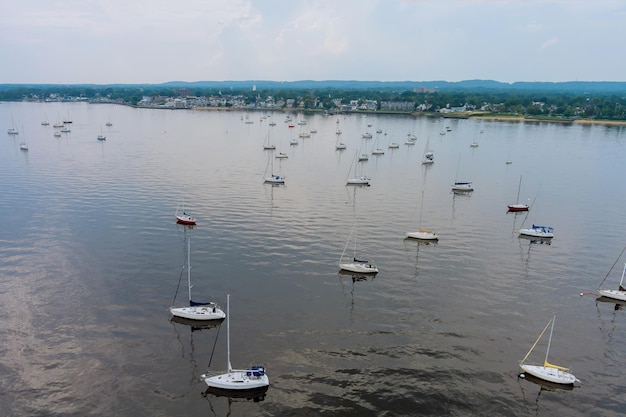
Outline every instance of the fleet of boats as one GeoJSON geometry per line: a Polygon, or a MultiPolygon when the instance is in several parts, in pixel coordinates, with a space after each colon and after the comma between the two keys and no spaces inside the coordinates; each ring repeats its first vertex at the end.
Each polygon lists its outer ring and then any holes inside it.
{"type": "MultiPolygon", "coordinates": [[[[222,311],[216,302],[201,303],[193,301],[192,297],[190,239],[187,238],[187,260],[185,265],[187,273],[188,305],[180,307],[170,306],[169,310],[173,317],[197,322],[227,320],[227,371],[218,373],[208,372],[200,376],[209,388],[230,391],[239,391],[263,389],[269,387],[269,379],[262,364],[242,369],[235,369],[231,366],[230,355],[230,295],[227,296],[227,312],[222,311]]],[[[572,374],[568,368],[552,364],[548,361],[555,324],[556,315],[547,324],[526,355],[518,364],[525,374],[554,384],[572,385],[580,381],[572,374]],[[526,362],[549,327],[550,331],[544,360],[540,365],[526,362]]],[[[358,256],[357,221],[355,223],[339,260],[340,273],[353,273],[367,276],[377,274],[379,268],[371,259],[358,256]],[[352,255],[348,259],[344,259],[351,243],[352,255]]],[[[357,172],[368,159],[368,155],[357,151],[345,185],[370,185],[370,178],[357,172]]],[[[423,190],[420,201],[419,221],[417,231],[406,232],[406,238],[428,241],[438,241],[439,237],[437,233],[422,227],[424,192],[423,190]]],[[[519,228],[519,236],[524,237],[551,240],[554,236],[554,227],[532,224],[531,228],[519,228]]],[[[626,274],[626,262],[617,289],[598,288],[598,296],[618,302],[626,302],[626,289],[623,282],[626,274]]],[[[273,184],[285,184],[285,178],[275,173],[272,154],[276,147],[270,140],[269,130],[262,149],[272,151],[269,158],[270,174],[265,176],[265,182],[273,184]]],[[[528,212],[530,205],[520,202],[522,179],[520,174],[516,203],[507,205],[509,212],[528,212]]],[[[178,223],[185,225],[196,225],[196,219],[186,212],[183,203],[181,212],[177,206],[175,217],[178,223]]],[[[452,192],[470,192],[474,189],[471,181],[455,181],[452,187],[452,192]]],[[[426,166],[434,163],[434,153],[427,140],[421,163],[426,166]]],[[[60,132],[70,132],[69,125],[72,121],[68,118],[62,123],[55,123],[55,137],[60,136],[60,132]]],[[[346,145],[338,140],[341,132],[337,118],[336,138],[336,150],[346,149],[346,145]]],[[[418,137],[408,134],[406,145],[414,145],[418,137]]],[[[7,129],[8,135],[19,135],[18,129],[14,126],[7,129]]],[[[383,155],[384,151],[378,147],[371,151],[372,155],[383,155]]],[[[28,151],[27,143],[23,142],[19,145],[21,150],[28,151]]],[[[390,142],[389,149],[399,148],[399,143],[390,142]]],[[[287,158],[287,153],[279,152],[275,158],[287,158]]],[[[102,130],[97,138],[100,142],[106,139],[102,130]]],[[[300,138],[310,138],[310,133],[300,133],[300,138]]],[[[361,136],[365,139],[370,139],[372,134],[367,132],[361,136]]],[[[285,121],[292,128],[291,119],[288,115],[285,121]]],[[[292,139],[290,145],[298,145],[297,139],[292,139]]],[[[307,121],[300,119],[298,125],[305,125],[307,121]]],[[[469,145],[474,148],[479,146],[476,141],[469,145]]],[[[45,121],[40,124],[47,127],[49,122],[45,121]]],[[[377,129],[376,134],[381,133],[382,129],[377,129]]],[[[113,126],[109,120],[106,126],[113,126]]],[[[452,129],[447,128],[442,134],[452,129]]],[[[271,121],[270,126],[276,126],[271,121]]]]}

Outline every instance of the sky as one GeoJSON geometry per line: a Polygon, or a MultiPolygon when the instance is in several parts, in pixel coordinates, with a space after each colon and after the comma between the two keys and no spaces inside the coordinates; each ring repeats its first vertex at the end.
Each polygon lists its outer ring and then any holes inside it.
{"type": "Polygon", "coordinates": [[[559,82],[566,81],[626,81],[626,0],[163,0],[0,0],[0,83],[105,84],[161,83],[171,81],[269,80],[456,81],[479,79],[504,82],[529,81],[559,82]]]}

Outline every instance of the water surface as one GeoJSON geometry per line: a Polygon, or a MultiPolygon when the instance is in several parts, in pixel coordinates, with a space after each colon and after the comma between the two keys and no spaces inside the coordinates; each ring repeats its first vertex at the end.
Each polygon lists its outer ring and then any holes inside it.
{"type": "MultiPolygon", "coordinates": [[[[367,115],[332,116],[292,114],[294,121],[305,119],[308,124],[289,129],[282,113],[153,110],[81,103],[1,103],[0,120],[7,129],[14,119],[21,134],[0,140],[0,213],[4,223],[0,236],[0,344],[2,372],[0,414],[7,416],[94,415],[162,416],[189,415],[439,415],[622,415],[626,346],[624,310],[579,293],[596,291],[626,243],[625,192],[626,129],[618,127],[439,119],[367,115]],[[234,366],[265,364],[272,384],[263,399],[230,399],[207,394],[199,376],[209,367],[217,371],[226,367],[225,326],[198,329],[170,320],[169,305],[185,303],[185,288],[173,299],[185,260],[185,238],[191,238],[194,295],[223,303],[231,293],[231,358],[234,366]],[[518,379],[518,363],[553,314],[557,316],[550,361],[571,367],[583,384],[570,391],[547,389],[536,383],[518,379]],[[354,224],[358,223],[358,253],[375,259],[381,273],[369,278],[338,274],[338,261],[354,224]],[[380,147],[386,151],[356,168],[372,178],[371,187],[346,187],[356,155],[380,147]],[[271,139],[289,159],[274,161],[274,170],[287,178],[285,186],[263,184],[273,155],[262,147],[271,128],[271,139]],[[550,244],[519,239],[515,230],[533,223],[554,226],[556,236],[550,244]],[[420,226],[438,231],[441,240],[436,245],[420,245],[403,237],[420,226]],[[506,214],[506,205],[515,202],[521,174],[521,200],[532,203],[530,213],[506,214]],[[199,220],[192,229],[174,223],[174,213],[182,205],[199,220]],[[449,189],[454,180],[471,180],[476,190],[470,195],[453,195],[449,189]],[[72,118],[71,132],[55,139],[53,121],[72,118]],[[420,163],[427,142],[435,153],[435,163],[427,168],[420,163]],[[318,132],[290,147],[289,140],[313,128],[318,132]],[[335,151],[337,125],[348,150],[335,151]],[[415,146],[404,145],[408,133],[418,136],[415,146]],[[30,145],[27,153],[18,148],[22,140],[30,145]],[[369,130],[375,136],[367,141],[360,136],[369,130]],[[389,142],[400,142],[400,149],[388,149],[389,142]],[[95,140],[102,130],[108,140],[95,140]]],[[[625,261],[623,257],[603,283],[616,288],[625,261]]],[[[546,344],[538,345],[535,359],[542,360],[546,344]]]]}

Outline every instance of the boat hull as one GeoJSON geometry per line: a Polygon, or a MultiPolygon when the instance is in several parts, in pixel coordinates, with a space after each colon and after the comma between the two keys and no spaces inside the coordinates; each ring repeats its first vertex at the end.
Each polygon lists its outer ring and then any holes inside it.
{"type": "Polygon", "coordinates": [[[254,370],[233,370],[223,374],[221,374],[210,376],[206,374],[202,375],[202,378],[210,388],[225,390],[234,390],[238,391],[257,390],[261,388],[269,386],[269,378],[263,371],[262,375],[255,375],[260,373],[254,370]]]}
{"type": "Polygon", "coordinates": [[[356,177],[358,178],[354,178],[348,179],[346,184],[349,185],[363,185],[367,186],[371,185],[369,183],[370,179],[367,177],[356,177]]]}
{"type": "Polygon", "coordinates": [[[452,186],[452,191],[457,192],[470,192],[474,190],[473,186],[469,183],[457,183],[452,186]]]}
{"type": "Polygon", "coordinates": [[[196,225],[196,219],[190,216],[186,215],[176,215],[177,223],[181,224],[190,225],[196,225]]]}
{"type": "Polygon", "coordinates": [[[265,182],[267,183],[276,184],[283,184],[285,183],[285,179],[283,177],[277,176],[273,176],[265,178],[265,182]]]}
{"type": "Polygon", "coordinates": [[[367,263],[340,263],[340,269],[346,271],[358,273],[363,274],[373,274],[378,273],[378,268],[374,265],[367,263]]]}
{"type": "Polygon", "coordinates": [[[407,238],[409,238],[421,240],[427,240],[434,241],[438,240],[438,236],[436,233],[430,232],[426,232],[418,231],[416,232],[408,232],[407,234],[407,238]]]}
{"type": "Polygon", "coordinates": [[[508,205],[507,207],[509,212],[522,212],[527,211],[529,210],[529,206],[525,204],[514,204],[512,205],[508,205]]]}
{"type": "Polygon", "coordinates": [[[223,310],[219,309],[216,305],[206,305],[204,306],[174,307],[169,309],[172,315],[180,318],[198,321],[223,320],[226,316],[223,310]]]}
{"type": "Polygon", "coordinates": [[[572,374],[568,372],[554,368],[544,366],[536,365],[532,365],[520,364],[521,369],[525,372],[533,376],[552,383],[568,385],[573,385],[578,379],[572,374]]]}
{"type": "Polygon", "coordinates": [[[550,239],[554,237],[554,234],[551,232],[545,232],[538,229],[534,229],[530,228],[532,229],[520,229],[518,233],[522,236],[534,237],[541,238],[550,239]]]}
{"type": "Polygon", "coordinates": [[[598,294],[603,297],[626,302],[626,291],[612,290],[598,290],[598,294]]]}

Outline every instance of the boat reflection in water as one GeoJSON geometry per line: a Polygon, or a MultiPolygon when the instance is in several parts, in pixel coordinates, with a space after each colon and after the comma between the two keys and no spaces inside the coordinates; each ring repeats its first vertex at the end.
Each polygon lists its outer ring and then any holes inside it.
{"type": "Polygon", "coordinates": [[[190,327],[192,332],[194,331],[213,328],[218,327],[225,319],[217,320],[203,321],[187,319],[182,317],[172,316],[170,320],[172,322],[190,327]]]}
{"type": "Polygon", "coordinates": [[[348,276],[352,278],[353,283],[362,281],[366,281],[370,278],[373,280],[376,276],[378,272],[370,273],[366,274],[353,272],[344,270],[340,270],[337,274],[341,277],[345,276],[346,277],[348,276]]]}
{"type": "Polygon", "coordinates": [[[625,301],[617,300],[612,298],[601,296],[597,298],[596,297],[596,302],[598,302],[610,304],[614,304],[615,306],[615,310],[619,310],[623,309],[624,306],[626,306],[626,302],[625,301]]]}
{"type": "Polygon", "coordinates": [[[265,386],[256,389],[248,390],[232,390],[222,389],[211,387],[207,388],[202,394],[203,397],[208,398],[209,396],[220,397],[225,397],[229,399],[229,404],[235,399],[251,400],[254,402],[259,402],[264,401],[267,392],[270,386],[265,386]]]}
{"type": "Polygon", "coordinates": [[[520,234],[518,237],[521,239],[529,240],[530,244],[540,244],[551,245],[553,238],[547,238],[537,237],[520,234]]]}

